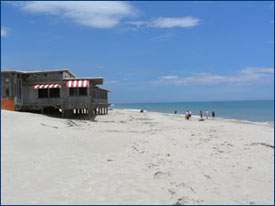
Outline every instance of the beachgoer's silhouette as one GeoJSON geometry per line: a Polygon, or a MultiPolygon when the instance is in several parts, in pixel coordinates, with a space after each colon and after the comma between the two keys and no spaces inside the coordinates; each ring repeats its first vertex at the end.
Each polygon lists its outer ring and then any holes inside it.
{"type": "Polygon", "coordinates": [[[215,117],[215,113],[216,112],[212,111],[212,116],[213,120],[215,117]]]}
{"type": "Polygon", "coordinates": [[[208,119],[209,113],[207,110],[205,113],[206,119],[208,119]]]}
{"type": "Polygon", "coordinates": [[[187,110],[185,114],[185,119],[188,120],[189,118],[189,112],[187,110]]]}

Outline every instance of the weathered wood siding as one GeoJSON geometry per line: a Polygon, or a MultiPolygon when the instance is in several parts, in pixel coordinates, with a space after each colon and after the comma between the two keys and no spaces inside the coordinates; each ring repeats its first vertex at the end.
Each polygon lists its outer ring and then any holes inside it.
{"type": "Polygon", "coordinates": [[[84,108],[90,111],[94,112],[98,108],[104,108],[108,107],[108,97],[107,90],[101,89],[96,86],[96,84],[100,84],[103,82],[90,82],[90,87],[88,87],[87,96],[69,96],[69,88],[66,87],[66,79],[70,79],[76,78],[70,72],[62,71],[53,71],[51,72],[23,73],[17,72],[1,72],[1,85],[2,99],[6,97],[13,100],[16,110],[41,110],[46,107],[52,106],[57,108],[61,108],[65,110],[71,110],[75,108],[84,108]],[[54,98],[38,98],[38,89],[34,89],[34,85],[39,84],[61,84],[60,93],[60,97],[54,98]]]}

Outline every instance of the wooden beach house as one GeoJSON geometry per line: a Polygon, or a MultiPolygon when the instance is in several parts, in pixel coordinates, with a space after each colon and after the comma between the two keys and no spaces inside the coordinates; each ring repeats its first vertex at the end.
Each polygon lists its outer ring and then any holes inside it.
{"type": "Polygon", "coordinates": [[[93,77],[81,78],[76,77],[73,73],[66,69],[62,70],[40,71],[30,71],[26,72],[22,71],[1,71],[1,105],[2,109],[21,111],[40,112],[59,116],[67,118],[80,118],[78,117],[92,118],[96,115],[108,114],[108,90],[98,87],[103,84],[103,78],[100,77],[96,78],[93,77]]]}

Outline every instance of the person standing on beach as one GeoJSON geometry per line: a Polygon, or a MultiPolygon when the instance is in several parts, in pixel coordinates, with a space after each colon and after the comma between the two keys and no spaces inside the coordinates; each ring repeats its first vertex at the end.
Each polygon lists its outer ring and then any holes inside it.
{"type": "Polygon", "coordinates": [[[208,119],[209,113],[207,110],[205,113],[206,119],[208,119]]]}
{"type": "Polygon", "coordinates": [[[189,118],[189,111],[186,111],[185,114],[185,119],[188,120],[189,118]]]}
{"type": "Polygon", "coordinates": [[[191,119],[192,113],[190,110],[188,114],[189,115],[189,119],[191,119]]]}
{"type": "Polygon", "coordinates": [[[212,111],[212,119],[216,118],[215,117],[215,113],[216,112],[212,111]]]}
{"type": "Polygon", "coordinates": [[[203,113],[204,112],[200,111],[200,118],[203,119],[203,113]]]}

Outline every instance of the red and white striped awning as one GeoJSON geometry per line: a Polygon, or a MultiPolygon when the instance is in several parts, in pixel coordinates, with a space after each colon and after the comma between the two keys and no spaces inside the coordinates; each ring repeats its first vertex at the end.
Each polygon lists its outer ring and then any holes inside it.
{"type": "Polygon", "coordinates": [[[59,84],[37,84],[32,87],[35,89],[44,89],[51,88],[49,89],[54,88],[61,88],[61,85],[59,84]]]}
{"type": "Polygon", "coordinates": [[[66,82],[66,86],[70,88],[86,87],[89,87],[89,80],[70,80],[66,82]]]}

